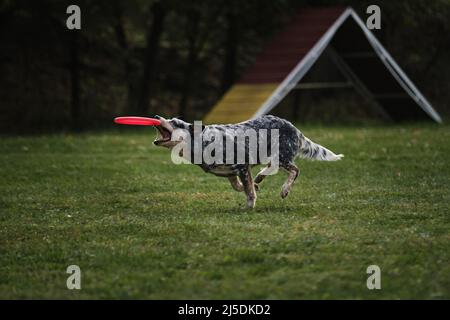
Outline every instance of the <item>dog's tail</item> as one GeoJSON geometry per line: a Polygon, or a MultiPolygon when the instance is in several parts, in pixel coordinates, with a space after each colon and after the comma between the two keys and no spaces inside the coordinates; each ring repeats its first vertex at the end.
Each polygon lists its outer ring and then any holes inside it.
{"type": "Polygon", "coordinates": [[[335,153],[320,145],[313,142],[308,138],[304,136],[301,132],[298,132],[299,137],[300,141],[300,147],[298,153],[299,158],[304,158],[323,161],[336,161],[341,159],[345,155],[341,154],[336,155],[335,153]]]}

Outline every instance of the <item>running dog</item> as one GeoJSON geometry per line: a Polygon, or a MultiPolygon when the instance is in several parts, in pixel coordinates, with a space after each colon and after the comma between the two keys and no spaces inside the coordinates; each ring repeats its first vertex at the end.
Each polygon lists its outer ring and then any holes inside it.
{"type": "MultiPolygon", "coordinates": [[[[155,145],[173,149],[181,143],[187,143],[188,139],[180,138],[180,136],[175,137],[174,133],[177,129],[181,129],[189,133],[190,154],[180,152],[181,156],[193,163],[195,147],[194,142],[196,137],[216,136],[218,132],[226,136],[232,136],[233,150],[242,149],[246,154],[243,162],[236,161],[236,154],[234,154],[232,162],[220,161],[209,163],[202,161],[194,163],[200,166],[205,172],[228,178],[234,190],[240,192],[244,191],[247,197],[247,204],[248,208],[254,208],[256,202],[258,186],[273,169],[273,159],[277,159],[277,165],[287,171],[288,177],[282,187],[280,196],[284,199],[289,193],[294,182],[300,173],[294,161],[297,157],[325,161],[334,161],[339,160],[343,157],[342,153],[338,155],[305,137],[293,124],[286,120],[272,115],[266,115],[258,118],[235,124],[201,126],[196,129],[195,125],[176,118],[166,120],[162,117],[155,116],[161,121],[161,125],[156,127],[160,133],[154,142],[155,145]],[[236,138],[236,131],[245,132],[251,130],[262,136],[263,130],[266,135],[265,141],[269,144],[270,153],[268,157],[269,161],[263,162],[261,157],[251,158],[250,151],[252,147],[259,151],[259,145],[255,145],[248,139],[240,140],[236,138]],[[266,165],[253,180],[250,168],[259,164],[266,165]],[[273,140],[274,134],[275,129],[277,134],[276,149],[273,140]]],[[[202,139],[198,150],[204,151],[213,140],[202,139]]],[[[227,157],[225,148],[223,154],[223,159],[227,157]]],[[[261,143],[260,139],[256,139],[256,144],[261,143]]]]}

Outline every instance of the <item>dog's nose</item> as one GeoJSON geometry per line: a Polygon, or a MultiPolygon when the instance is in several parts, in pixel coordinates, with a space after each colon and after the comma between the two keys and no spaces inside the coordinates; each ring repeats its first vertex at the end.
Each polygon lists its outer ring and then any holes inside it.
{"type": "Polygon", "coordinates": [[[161,119],[161,116],[157,115],[155,115],[154,118],[159,119],[157,120],[161,119]]]}

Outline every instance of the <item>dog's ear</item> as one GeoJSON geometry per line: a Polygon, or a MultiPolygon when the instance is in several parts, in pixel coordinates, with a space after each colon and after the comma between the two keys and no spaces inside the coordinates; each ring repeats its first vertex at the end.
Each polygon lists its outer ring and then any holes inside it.
{"type": "Polygon", "coordinates": [[[198,128],[197,127],[197,132],[203,132],[204,128],[205,130],[205,125],[201,125],[201,131],[199,130],[200,128],[200,126],[193,124],[189,124],[188,130],[191,135],[194,135],[194,127],[197,126],[198,128]]]}

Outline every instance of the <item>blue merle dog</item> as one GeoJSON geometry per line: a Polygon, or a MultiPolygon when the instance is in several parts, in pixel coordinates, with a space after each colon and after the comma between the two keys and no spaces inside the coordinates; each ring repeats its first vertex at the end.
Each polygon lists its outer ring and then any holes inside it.
{"type": "MultiPolygon", "coordinates": [[[[273,149],[269,142],[269,155],[271,159],[277,158],[277,165],[287,171],[288,177],[281,190],[281,195],[283,199],[288,195],[293,184],[299,174],[299,170],[294,163],[295,157],[326,161],[333,161],[340,160],[344,155],[338,155],[305,137],[293,124],[286,120],[272,115],[266,115],[255,119],[235,124],[202,126],[199,130],[195,131],[194,125],[176,118],[166,120],[162,117],[156,116],[162,123],[158,127],[159,135],[154,142],[155,145],[172,149],[184,139],[173,139],[172,134],[176,129],[183,129],[192,136],[196,133],[205,136],[211,133],[220,132],[226,136],[230,132],[235,132],[239,129],[243,130],[252,129],[258,133],[264,129],[267,133],[267,141],[273,141],[269,138],[273,129],[278,129],[278,147],[273,149]]],[[[258,186],[269,173],[272,163],[263,163],[259,157],[254,161],[250,162],[247,154],[244,162],[235,162],[231,163],[223,161],[209,164],[203,162],[197,163],[205,172],[228,178],[234,190],[240,192],[244,191],[247,197],[247,204],[248,208],[254,208],[256,200],[256,191],[260,190],[258,186]],[[250,168],[258,164],[266,165],[253,180],[250,168]]],[[[193,143],[194,139],[190,139],[191,147],[191,155],[180,155],[190,160],[194,159],[193,150],[193,143]]],[[[246,139],[242,142],[245,143],[244,150],[248,154],[250,140],[246,139]]],[[[211,141],[204,139],[201,143],[201,149],[206,148],[211,141]]],[[[234,139],[235,148],[238,142],[234,139]]],[[[224,149],[224,160],[226,155],[224,149]]]]}

